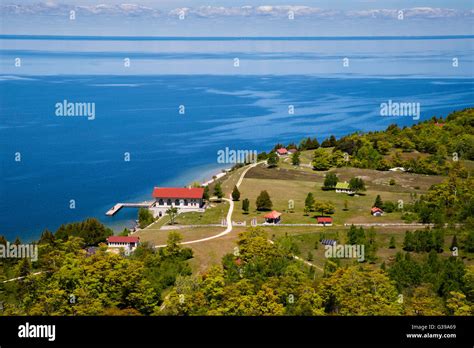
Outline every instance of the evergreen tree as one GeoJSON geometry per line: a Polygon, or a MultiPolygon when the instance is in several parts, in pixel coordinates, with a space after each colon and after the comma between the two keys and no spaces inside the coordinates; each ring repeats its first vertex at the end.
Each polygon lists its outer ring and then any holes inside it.
{"type": "Polygon", "coordinates": [[[267,191],[263,190],[265,191],[261,191],[256,201],[256,206],[258,211],[260,211],[271,210],[273,205],[269,195],[267,191]]]}
{"type": "Polygon", "coordinates": [[[214,194],[220,201],[223,198],[224,194],[222,190],[221,183],[217,182],[214,188],[214,194]]]}
{"type": "Polygon", "coordinates": [[[335,147],[337,145],[337,141],[334,135],[329,136],[331,137],[325,139],[321,144],[321,147],[327,148],[331,147],[335,147]]]}
{"type": "Polygon", "coordinates": [[[300,164],[300,152],[295,152],[292,156],[292,165],[297,166],[301,165],[300,164]]]}
{"type": "Polygon", "coordinates": [[[203,199],[207,201],[209,200],[210,196],[209,190],[209,186],[207,184],[204,188],[203,199]]]}
{"type": "Polygon", "coordinates": [[[413,233],[410,231],[406,231],[404,240],[403,245],[403,250],[408,251],[414,251],[415,249],[415,242],[413,233]]]}
{"type": "Polygon", "coordinates": [[[305,200],[305,207],[306,207],[308,211],[312,211],[314,208],[314,204],[315,202],[313,194],[311,192],[307,194],[307,196],[305,200]]]}
{"type": "Polygon", "coordinates": [[[464,243],[464,248],[469,252],[474,252],[474,229],[473,229],[468,232],[468,235],[464,243]]]}
{"type": "Polygon", "coordinates": [[[377,195],[375,201],[373,205],[373,207],[376,207],[382,209],[383,207],[383,202],[380,195],[377,195]]]}
{"type": "Polygon", "coordinates": [[[232,197],[233,201],[238,201],[240,198],[240,193],[237,187],[238,186],[234,186],[234,188],[232,192],[232,197]]]}
{"type": "Polygon", "coordinates": [[[348,208],[348,201],[346,198],[344,201],[344,210],[346,211],[350,210],[348,208]]]}
{"type": "Polygon", "coordinates": [[[38,244],[53,244],[54,242],[54,236],[52,232],[51,232],[47,229],[45,229],[41,235],[38,244]]]}
{"type": "Polygon", "coordinates": [[[454,249],[455,248],[459,248],[458,246],[457,237],[456,233],[454,233],[452,239],[450,249],[452,252],[454,249]]]}
{"type": "Polygon", "coordinates": [[[125,228],[123,230],[119,235],[120,236],[128,236],[130,232],[129,229],[125,228]]]}
{"type": "Polygon", "coordinates": [[[279,158],[276,152],[271,152],[268,157],[267,163],[269,168],[272,168],[277,166],[279,161],[279,158]]]}
{"type": "Polygon", "coordinates": [[[335,188],[338,182],[338,178],[336,174],[334,173],[329,173],[327,174],[326,174],[323,186],[325,188],[335,188]]]}
{"type": "Polygon", "coordinates": [[[249,199],[245,198],[242,202],[242,209],[246,215],[247,214],[249,213],[250,202],[249,199]]]}
{"type": "Polygon", "coordinates": [[[395,249],[396,247],[396,243],[395,238],[393,235],[390,239],[389,246],[390,249],[395,249]]]}
{"type": "Polygon", "coordinates": [[[441,252],[443,251],[444,243],[444,232],[442,229],[438,229],[433,232],[433,249],[437,251],[437,252],[441,252]]]}

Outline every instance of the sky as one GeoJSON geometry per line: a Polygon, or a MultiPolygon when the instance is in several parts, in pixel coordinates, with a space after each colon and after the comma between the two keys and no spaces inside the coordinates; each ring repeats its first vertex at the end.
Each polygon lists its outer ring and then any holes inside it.
{"type": "Polygon", "coordinates": [[[83,35],[160,36],[342,36],[365,35],[472,35],[474,31],[474,5],[472,0],[397,0],[311,0],[264,0],[245,1],[241,0],[111,0],[103,1],[81,0],[2,0],[0,4],[0,34],[83,35]],[[70,18],[70,10],[74,11],[74,19],[70,18]]]}
{"type": "MultiPolygon", "coordinates": [[[[457,9],[472,9],[473,4],[471,0],[432,0],[428,1],[424,0],[340,0],[336,1],[332,0],[302,0],[298,1],[286,0],[187,0],[131,0],[127,1],[121,0],[109,0],[103,1],[89,0],[63,1],[52,0],[41,2],[57,3],[55,4],[63,3],[81,5],[91,5],[104,3],[109,4],[114,4],[133,3],[145,6],[163,8],[186,7],[213,6],[227,6],[225,7],[252,5],[252,6],[269,5],[300,5],[317,7],[322,8],[343,9],[390,8],[427,7],[443,7],[457,9]]],[[[13,1],[3,0],[3,4],[34,4],[42,1],[34,0],[29,0],[13,1]]]]}

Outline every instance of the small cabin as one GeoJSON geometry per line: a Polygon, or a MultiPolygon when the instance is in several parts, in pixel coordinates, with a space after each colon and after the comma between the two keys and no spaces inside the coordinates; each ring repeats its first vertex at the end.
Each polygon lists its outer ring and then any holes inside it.
{"type": "Polygon", "coordinates": [[[112,251],[118,252],[122,247],[126,254],[127,254],[134,251],[138,245],[139,243],[139,237],[129,236],[111,236],[107,238],[107,242],[108,248],[112,251]]]}
{"type": "Polygon", "coordinates": [[[374,216],[378,217],[384,215],[384,211],[380,208],[376,207],[372,207],[374,208],[371,208],[371,215],[374,216]]]}
{"type": "Polygon", "coordinates": [[[264,216],[265,222],[268,224],[276,224],[280,223],[282,214],[279,212],[274,210],[274,211],[271,212],[265,215],[264,216]]]}
{"type": "Polygon", "coordinates": [[[355,192],[350,189],[350,187],[349,183],[345,182],[339,182],[338,184],[337,182],[335,189],[336,193],[343,193],[350,194],[354,194],[355,192]]]}
{"type": "Polygon", "coordinates": [[[317,217],[317,221],[318,225],[323,226],[332,226],[333,222],[333,219],[330,217],[317,217]]]}

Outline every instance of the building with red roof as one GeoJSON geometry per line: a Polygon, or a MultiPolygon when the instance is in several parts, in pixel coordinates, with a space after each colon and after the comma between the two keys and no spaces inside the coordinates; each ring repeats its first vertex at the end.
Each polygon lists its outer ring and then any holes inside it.
{"type": "Polygon", "coordinates": [[[174,207],[178,208],[178,213],[187,212],[204,212],[205,206],[203,197],[204,195],[204,188],[196,188],[192,187],[186,188],[175,188],[155,187],[152,194],[155,202],[150,209],[153,213],[155,217],[160,217],[164,215],[169,208],[174,207]]]}
{"type": "Polygon", "coordinates": [[[125,253],[126,254],[130,254],[129,253],[134,251],[138,245],[139,243],[139,237],[129,236],[111,236],[107,238],[107,242],[108,248],[110,248],[112,252],[117,252],[121,249],[123,249],[125,253]]]}
{"type": "Polygon", "coordinates": [[[371,210],[371,214],[374,216],[381,216],[385,213],[384,212],[381,208],[376,207],[372,207],[371,210]]]}
{"type": "Polygon", "coordinates": [[[266,223],[268,223],[275,224],[280,223],[282,214],[280,212],[273,210],[272,212],[268,213],[265,215],[264,216],[266,223]]]}
{"type": "Polygon", "coordinates": [[[288,150],[285,148],[280,148],[276,150],[277,155],[280,156],[284,156],[288,154],[288,150]]]}
{"type": "Polygon", "coordinates": [[[332,226],[333,220],[331,217],[316,217],[318,225],[325,226],[332,226]]]}

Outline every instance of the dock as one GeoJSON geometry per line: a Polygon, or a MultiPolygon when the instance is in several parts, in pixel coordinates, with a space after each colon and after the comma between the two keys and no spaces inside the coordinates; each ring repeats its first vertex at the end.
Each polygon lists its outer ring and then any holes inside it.
{"type": "Polygon", "coordinates": [[[118,203],[116,204],[104,214],[108,215],[106,216],[112,216],[114,215],[123,208],[143,208],[141,207],[147,208],[151,207],[151,205],[155,202],[153,201],[144,201],[146,202],[136,203],[118,203]]]}

